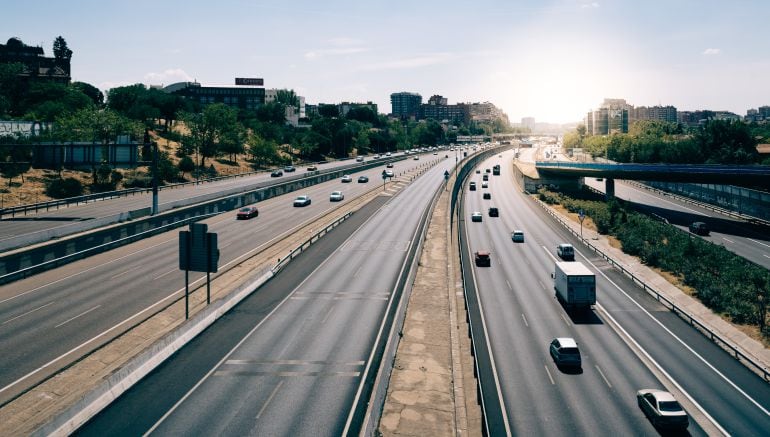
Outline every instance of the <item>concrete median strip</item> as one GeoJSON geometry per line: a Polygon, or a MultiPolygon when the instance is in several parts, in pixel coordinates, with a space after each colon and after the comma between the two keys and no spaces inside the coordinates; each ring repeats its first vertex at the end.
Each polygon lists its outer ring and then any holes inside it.
{"type": "Polygon", "coordinates": [[[327,227],[339,217],[359,209],[376,197],[382,195],[379,186],[360,197],[298,229],[293,230],[275,243],[212,279],[212,305],[205,306],[205,285],[190,292],[190,320],[184,321],[184,300],[177,301],[120,336],[17,398],[0,409],[0,435],[65,435],[75,430],[208,326],[256,289],[273,275],[271,269],[278,259],[305,242],[319,230],[327,227]]]}

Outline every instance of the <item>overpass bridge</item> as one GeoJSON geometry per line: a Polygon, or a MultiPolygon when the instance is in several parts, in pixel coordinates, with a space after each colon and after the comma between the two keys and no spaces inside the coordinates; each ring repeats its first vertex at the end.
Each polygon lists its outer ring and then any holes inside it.
{"type": "Polygon", "coordinates": [[[534,167],[541,178],[551,180],[567,180],[583,177],[606,178],[606,194],[611,197],[614,193],[614,179],[702,183],[712,184],[733,185],[770,190],[770,166],[752,165],[719,165],[697,164],[639,164],[617,163],[583,163],[558,161],[537,161],[534,167]]]}

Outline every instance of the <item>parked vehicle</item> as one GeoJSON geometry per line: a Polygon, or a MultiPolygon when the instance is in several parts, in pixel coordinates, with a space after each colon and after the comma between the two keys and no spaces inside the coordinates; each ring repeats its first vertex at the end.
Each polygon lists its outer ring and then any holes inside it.
{"type": "Polygon", "coordinates": [[[589,270],[586,266],[579,262],[555,262],[554,285],[557,299],[568,309],[587,309],[596,303],[596,279],[594,273],[589,270]]]}
{"type": "Polygon", "coordinates": [[[570,244],[564,243],[557,246],[557,255],[562,259],[566,261],[574,261],[574,247],[570,244]]]}
{"type": "Polygon", "coordinates": [[[491,262],[490,253],[487,251],[478,251],[474,253],[475,262],[476,266],[483,267],[491,267],[491,262]]]}

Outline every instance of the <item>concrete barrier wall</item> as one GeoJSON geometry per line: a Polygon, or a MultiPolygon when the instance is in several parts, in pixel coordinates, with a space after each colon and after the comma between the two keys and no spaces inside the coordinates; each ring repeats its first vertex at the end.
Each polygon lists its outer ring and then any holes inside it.
{"type": "MultiPolygon", "coordinates": [[[[175,209],[158,215],[137,220],[129,219],[149,212],[149,208],[125,213],[115,216],[81,222],[83,227],[78,232],[108,225],[110,220],[123,221],[127,222],[105,229],[99,229],[84,235],[50,243],[10,254],[0,256],[0,284],[6,283],[106,251],[168,230],[174,227],[183,226],[198,217],[235,210],[241,206],[251,204],[341,177],[345,173],[362,171],[381,165],[386,162],[395,160],[380,160],[357,166],[353,169],[347,168],[300,178],[278,184],[243,192],[250,188],[238,187],[226,191],[240,192],[223,198],[222,192],[208,194],[200,197],[214,199],[209,201],[175,209]]],[[[27,241],[27,245],[35,243],[27,241]]],[[[186,198],[188,204],[192,201],[186,198]]]]}

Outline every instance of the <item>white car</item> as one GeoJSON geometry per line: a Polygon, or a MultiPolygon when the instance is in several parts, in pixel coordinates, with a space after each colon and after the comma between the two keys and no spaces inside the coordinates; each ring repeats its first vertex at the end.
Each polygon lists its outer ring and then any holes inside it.
{"type": "Polygon", "coordinates": [[[352,177],[349,175],[343,175],[342,179],[341,177],[341,182],[345,183],[349,183],[352,182],[352,177]]]}
{"type": "Polygon", "coordinates": [[[388,169],[386,169],[385,172],[384,171],[386,177],[393,178],[394,176],[394,172],[392,170],[388,169]]]}
{"type": "Polygon", "coordinates": [[[301,195],[296,198],[293,203],[294,208],[295,207],[302,207],[307,206],[311,204],[311,200],[309,196],[307,195],[301,195]]]}
{"type": "Polygon", "coordinates": [[[344,196],[342,192],[340,191],[333,191],[330,196],[330,201],[335,202],[344,200],[344,196]]]}
{"type": "Polygon", "coordinates": [[[390,157],[391,155],[390,151],[389,153],[388,151],[385,155],[386,157],[390,157]]]}
{"type": "Polygon", "coordinates": [[[488,182],[484,181],[482,183],[482,188],[488,188],[488,182]]]}
{"type": "Polygon", "coordinates": [[[671,393],[665,391],[653,389],[645,389],[637,391],[637,399],[639,407],[650,420],[654,427],[676,429],[686,429],[689,424],[688,415],[671,393]]]}

